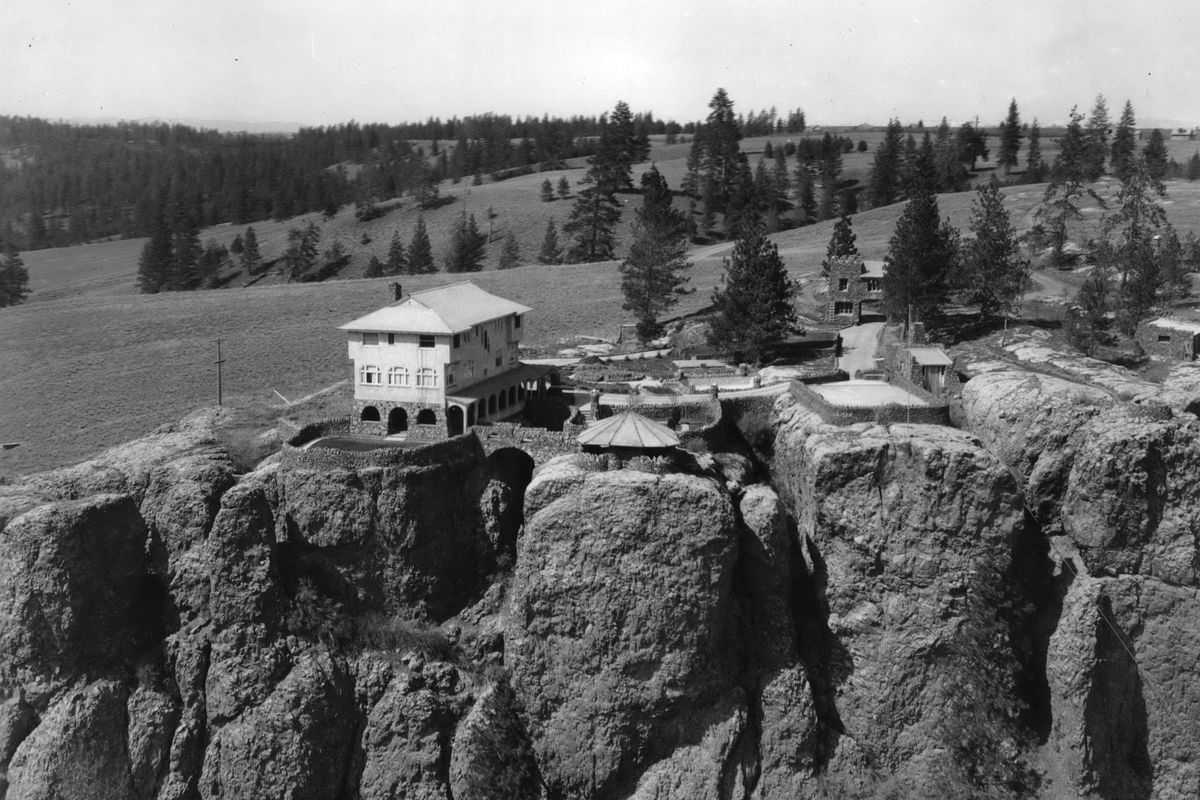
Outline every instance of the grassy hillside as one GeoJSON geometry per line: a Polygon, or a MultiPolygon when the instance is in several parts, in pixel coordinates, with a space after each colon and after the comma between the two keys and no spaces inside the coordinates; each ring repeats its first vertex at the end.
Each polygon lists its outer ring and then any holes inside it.
{"type": "MultiPolygon", "coordinates": [[[[335,327],[389,301],[388,279],[331,281],[323,284],[277,285],[149,296],[136,294],[136,263],[142,239],[25,253],[34,292],[27,304],[0,311],[0,442],[22,442],[20,447],[0,453],[0,477],[69,463],[216,401],[216,338],[223,339],[227,404],[281,404],[273,390],[295,399],[349,378],[344,339],[335,327]]],[[[563,266],[529,265],[506,271],[488,270],[467,277],[491,291],[533,307],[527,343],[550,353],[575,334],[612,338],[623,319],[616,262],[563,266]]],[[[473,211],[483,226],[489,205],[497,212],[497,230],[514,229],[529,261],[537,251],[546,217],[565,218],[571,201],[540,202],[539,187],[543,178],[579,177],[582,167],[475,187],[446,185],[443,192],[457,197],[456,203],[426,214],[439,258],[449,224],[462,207],[473,211]]],[[[355,254],[343,277],[359,276],[371,253],[383,257],[393,229],[408,239],[417,214],[410,201],[381,219],[360,224],[347,208],[331,220],[323,220],[324,246],[337,237],[355,254]]],[[[774,235],[791,274],[805,284],[800,306],[812,311],[823,287],[816,278],[833,225],[830,221],[774,235]]],[[[719,281],[728,243],[695,248],[692,284],[697,290],[679,305],[680,314],[703,307],[719,281]]],[[[867,258],[882,258],[902,204],[857,214],[854,219],[859,248],[867,258]]],[[[1172,183],[1167,213],[1182,233],[1200,228],[1200,184],[1172,183]]],[[[1018,228],[1025,229],[1044,187],[1027,185],[1005,191],[1018,228]]],[[[265,257],[281,252],[288,228],[308,220],[254,223],[265,257]]],[[[658,146],[653,156],[672,184],[677,187],[688,145],[658,146]]],[[[969,192],[940,197],[942,213],[965,230],[974,194],[969,192]]],[[[450,282],[463,276],[401,277],[408,291],[450,282]]],[[[203,233],[227,244],[242,227],[218,226],[203,233]]],[[[866,168],[870,153],[847,157],[847,168],[866,168]]],[[[499,241],[490,247],[489,266],[498,258],[499,241]]],[[[746,150],[760,149],[764,140],[748,140],[746,150]]],[[[1099,220],[1098,209],[1088,214],[1089,223],[1099,220]]]]}

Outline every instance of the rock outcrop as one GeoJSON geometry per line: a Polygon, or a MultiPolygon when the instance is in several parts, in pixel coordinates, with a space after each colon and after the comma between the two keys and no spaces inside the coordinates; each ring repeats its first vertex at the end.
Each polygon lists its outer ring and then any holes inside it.
{"type": "Polygon", "coordinates": [[[1079,442],[1075,434],[1102,410],[1113,405],[1115,400],[1104,390],[1041,374],[1012,370],[1005,370],[976,376],[963,386],[962,403],[966,427],[979,438],[983,445],[1013,471],[1022,485],[1026,502],[1044,528],[1050,532],[1061,527],[1061,502],[1079,442]]]}
{"type": "Polygon", "coordinates": [[[830,427],[785,396],[756,430],[757,449],[681,456],[674,470],[562,456],[539,469],[517,449],[486,456],[473,436],[450,442],[439,455],[376,459],[283,452],[243,475],[200,414],[75,467],[0,485],[0,798],[226,798],[332,797],[503,800],[564,796],[612,800],[750,800],[929,796],[1147,798],[1180,800],[1200,795],[1200,439],[1191,372],[1177,369],[1161,392],[1127,397],[1134,383],[1096,387],[998,364],[967,382],[960,411],[968,431],[922,425],[830,427]]]}
{"type": "Polygon", "coordinates": [[[884,790],[907,795],[964,792],[970,773],[1001,768],[987,748],[1006,737],[1005,706],[1018,704],[1012,689],[1016,666],[996,600],[1001,597],[1021,516],[1016,486],[1006,468],[966,433],[936,426],[912,425],[831,427],[820,423],[794,406],[781,408],[783,419],[775,444],[774,479],[795,515],[824,628],[806,642],[805,659],[815,677],[819,711],[827,732],[817,757],[826,787],[839,797],[870,797],[884,790]],[[979,666],[977,660],[997,665],[991,674],[964,680],[963,673],[979,666]]]}
{"type": "MultiPolygon", "coordinates": [[[[734,688],[736,640],[732,579],[739,548],[732,500],[714,478],[680,474],[657,475],[631,471],[585,472],[567,455],[547,464],[526,491],[526,532],[520,543],[505,620],[505,661],[512,671],[514,688],[527,713],[540,771],[548,787],[613,799],[629,794],[643,770],[681,747],[699,745],[717,704],[734,688]]],[[[712,767],[721,773],[724,758],[712,767]]],[[[704,752],[721,753],[718,745],[704,752]]]]}

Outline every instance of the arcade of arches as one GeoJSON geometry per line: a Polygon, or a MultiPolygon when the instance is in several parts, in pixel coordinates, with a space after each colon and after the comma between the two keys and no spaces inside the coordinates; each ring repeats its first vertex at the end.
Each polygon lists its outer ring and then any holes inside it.
{"type": "Polygon", "coordinates": [[[378,435],[389,435],[409,431],[420,425],[426,432],[431,427],[440,427],[443,435],[457,435],[479,423],[503,420],[523,409],[527,398],[545,398],[547,391],[547,370],[538,370],[534,374],[518,369],[465,389],[461,395],[446,397],[444,409],[419,404],[382,401],[355,401],[351,419],[351,430],[355,433],[378,435]]]}

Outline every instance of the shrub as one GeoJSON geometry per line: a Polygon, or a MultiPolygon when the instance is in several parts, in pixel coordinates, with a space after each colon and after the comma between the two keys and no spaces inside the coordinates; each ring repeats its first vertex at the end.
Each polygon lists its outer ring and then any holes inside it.
{"type": "Polygon", "coordinates": [[[454,647],[442,630],[417,621],[380,613],[370,613],[354,620],[350,633],[351,642],[359,648],[400,653],[414,652],[427,659],[449,661],[454,656],[454,647]]]}

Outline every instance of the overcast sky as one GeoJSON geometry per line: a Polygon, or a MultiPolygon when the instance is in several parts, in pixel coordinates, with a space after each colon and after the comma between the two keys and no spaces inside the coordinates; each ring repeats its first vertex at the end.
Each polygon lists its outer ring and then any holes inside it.
{"type": "Polygon", "coordinates": [[[739,111],[803,107],[810,124],[884,123],[893,115],[904,121],[1000,121],[1014,96],[1025,120],[1062,121],[1073,104],[1089,111],[1097,92],[1106,95],[1114,122],[1127,98],[1132,100],[1140,122],[1200,124],[1200,0],[989,0],[721,0],[323,0],[3,0],[0,28],[0,113],[58,118],[174,118],[330,124],[349,120],[395,122],[493,111],[514,114],[598,114],[623,99],[634,109],[681,121],[703,118],[715,87],[725,86],[739,111]]]}

